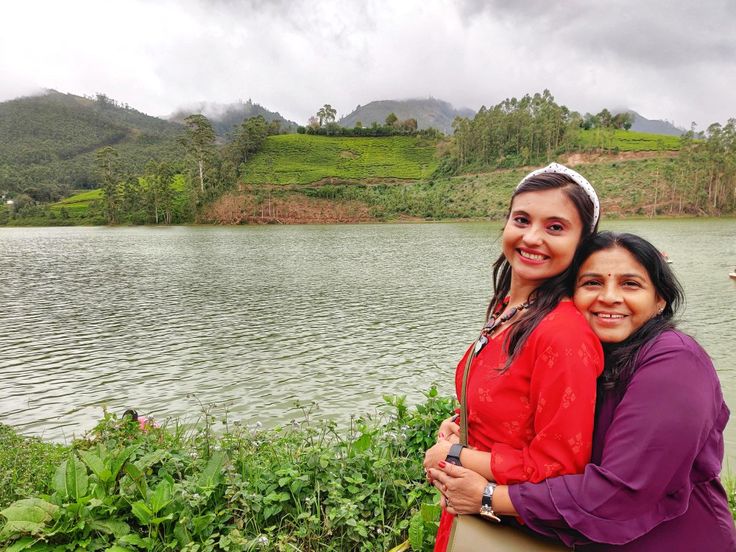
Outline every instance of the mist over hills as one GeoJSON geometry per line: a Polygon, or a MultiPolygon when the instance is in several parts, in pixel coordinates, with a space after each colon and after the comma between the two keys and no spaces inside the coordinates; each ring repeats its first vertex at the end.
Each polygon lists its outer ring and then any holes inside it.
{"type": "Polygon", "coordinates": [[[371,102],[363,106],[359,105],[349,114],[341,118],[338,122],[343,127],[354,127],[359,121],[365,128],[375,123],[382,125],[390,113],[394,113],[400,121],[411,118],[416,119],[418,129],[434,128],[440,130],[446,134],[452,134],[452,123],[456,117],[475,117],[475,111],[465,108],[455,108],[449,103],[439,99],[430,98],[426,99],[384,100],[371,102]]]}
{"type": "Polygon", "coordinates": [[[168,117],[169,121],[183,123],[187,116],[194,114],[202,114],[210,120],[217,136],[224,137],[231,133],[233,129],[242,123],[244,119],[258,116],[262,116],[267,122],[276,121],[280,123],[283,132],[296,132],[297,123],[284,118],[279,112],[271,111],[250,99],[246,102],[240,101],[234,103],[226,104],[207,102],[201,102],[195,105],[181,108],[168,117]]]}

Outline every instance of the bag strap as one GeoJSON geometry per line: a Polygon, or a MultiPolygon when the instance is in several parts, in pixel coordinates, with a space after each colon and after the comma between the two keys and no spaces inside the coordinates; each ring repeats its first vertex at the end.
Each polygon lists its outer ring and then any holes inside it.
{"type": "Polygon", "coordinates": [[[467,389],[467,384],[471,365],[476,355],[476,344],[473,343],[464,367],[461,390],[460,405],[460,444],[467,446],[468,444],[468,436],[467,429],[468,425],[467,414],[467,397],[466,393],[467,389]]]}

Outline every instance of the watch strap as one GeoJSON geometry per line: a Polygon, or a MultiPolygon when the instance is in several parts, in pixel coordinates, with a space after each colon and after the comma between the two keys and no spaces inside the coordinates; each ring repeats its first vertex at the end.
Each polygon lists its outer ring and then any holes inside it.
{"type": "Polygon", "coordinates": [[[460,455],[462,451],[465,446],[459,443],[452,444],[448,453],[445,461],[458,466],[462,466],[460,459],[460,455]]]}
{"type": "Polygon", "coordinates": [[[483,492],[481,507],[479,512],[482,517],[500,523],[501,521],[500,517],[495,514],[492,505],[492,498],[497,485],[495,482],[488,482],[483,492]]]}

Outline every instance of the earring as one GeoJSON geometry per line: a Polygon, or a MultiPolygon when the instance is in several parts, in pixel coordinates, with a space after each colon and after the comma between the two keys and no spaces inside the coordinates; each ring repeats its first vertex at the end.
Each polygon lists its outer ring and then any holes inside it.
{"type": "Polygon", "coordinates": [[[663,313],[665,307],[662,307],[658,310],[657,315],[657,316],[661,316],[663,313]]]}

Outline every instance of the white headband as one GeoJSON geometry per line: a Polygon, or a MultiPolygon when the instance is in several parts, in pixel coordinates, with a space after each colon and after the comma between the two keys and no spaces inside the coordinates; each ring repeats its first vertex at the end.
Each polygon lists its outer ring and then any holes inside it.
{"type": "Polygon", "coordinates": [[[517,190],[526,181],[530,178],[538,175],[548,173],[563,174],[571,178],[575,183],[579,185],[592,201],[594,209],[592,224],[592,228],[594,228],[599,219],[600,211],[600,206],[598,197],[593,187],[585,178],[575,171],[563,165],[553,162],[547,166],[533,171],[523,178],[516,188],[517,190]]]}

